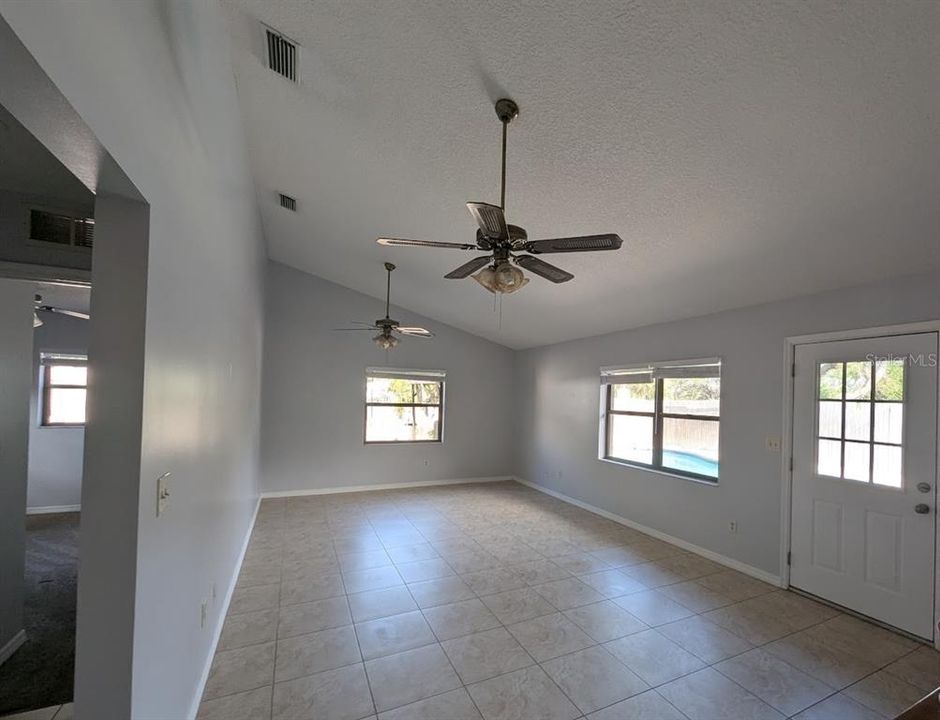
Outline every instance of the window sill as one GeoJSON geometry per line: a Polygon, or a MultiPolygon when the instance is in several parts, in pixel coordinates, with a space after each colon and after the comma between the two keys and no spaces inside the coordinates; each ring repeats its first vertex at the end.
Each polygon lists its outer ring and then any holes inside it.
{"type": "Polygon", "coordinates": [[[647,466],[604,457],[598,457],[599,461],[610,464],[631,469],[670,477],[710,487],[717,487],[719,484],[719,479],[710,480],[699,477],[672,471],[665,469],[655,468],[647,466]]]}

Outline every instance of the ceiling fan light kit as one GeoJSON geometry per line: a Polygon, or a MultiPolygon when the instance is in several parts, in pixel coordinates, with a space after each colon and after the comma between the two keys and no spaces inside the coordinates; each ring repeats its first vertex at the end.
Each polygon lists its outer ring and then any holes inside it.
{"type": "Polygon", "coordinates": [[[467,202],[467,209],[478,225],[475,244],[467,244],[380,237],[377,241],[381,245],[412,247],[430,247],[489,252],[470,261],[443,276],[448,279],[460,279],[471,277],[493,294],[510,294],[524,287],[529,281],[520,267],[557,284],[569,281],[575,276],[534,256],[541,254],[617,250],[623,243],[617,234],[607,234],[529,241],[525,230],[518,226],[507,224],[505,216],[506,167],[508,126],[519,114],[519,107],[512,99],[504,98],[496,102],[495,109],[502,126],[501,183],[500,206],[479,202],[467,202]]]}

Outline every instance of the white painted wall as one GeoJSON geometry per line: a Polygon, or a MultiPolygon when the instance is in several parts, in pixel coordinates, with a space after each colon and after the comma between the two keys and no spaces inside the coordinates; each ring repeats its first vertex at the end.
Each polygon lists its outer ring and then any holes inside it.
{"type": "MultiPolygon", "coordinates": [[[[334,332],[334,328],[350,326],[350,320],[369,321],[384,316],[384,302],[274,262],[269,263],[266,287],[265,350],[262,437],[263,490],[275,492],[476,477],[508,476],[512,465],[513,352],[504,347],[392,306],[391,315],[404,324],[424,326],[437,334],[433,340],[403,339],[398,347],[387,354],[372,343],[370,332],[334,332]],[[446,370],[444,437],[442,444],[392,445],[363,445],[364,404],[364,372],[367,365],[446,370]]],[[[379,263],[362,269],[374,275],[376,291],[384,294],[384,268],[379,263]]],[[[392,299],[395,295],[395,277],[392,273],[392,299]]]]}
{"type": "Polygon", "coordinates": [[[716,314],[698,318],[573,341],[520,352],[517,357],[516,378],[519,402],[517,476],[775,575],[779,573],[781,492],[781,455],[765,450],[765,437],[783,435],[783,388],[784,340],[787,336],[940,319],[940,275],[924,275],[716,314]],[[601,365],[722,356],[721,481],[716,487],[597,460],[599,411],[598,372],[601,365]],[[728,534],[728,520],[738,521],[738,535],[728,534]]]}
{"type": "Polygon", "coordinates": [[[84,427],[42,427],[41,422],[40,386],[41,370],[39,365],[41,353],[63,353],[87,355],[89,322],[53,313],[43,313],[43,325],[34,330],[32,378],[29,418],[29,455],[27,509],[33,512],[48,508],[80,506],[84,440],[84,427]]]}
{"type": "Polygon", "coordinates": [[[226,33],[219,6],[212,0],[92,0],[80,3],[54,0],[40,3],[2,2],[0,13],[150,204],[141,228],[139,208],[99,195],[95,210],[98,234],[93,281],[90,357],[93,393],[97,372],[110,380],[97,403],[90,405],[83,491],[82,565],[80,578],[76,710],[78,720],[184,718],[190,714],[221,617],[222,605],[257,501],[264,250],[255,194],[248,168],[226,33]],[[172,471],[172,498],[168,512],[157,520],[154,513],[156,477],[172,471]],[[219,598],[210,605],[207,627],[200,627],[200,605],[216,584],[219,598]],[[96,334],[95,322],[126,331],[108,338],[96,334]],[[104,435],[108,429],[128,440],[123,449],[104,435]],[[146,331],[136,335],[134,322],[146,313],[146,331]],[[113,260],[125,260],[126,266],[104,260],[103,245],[113,260]],[[125,319],[115,300],[126,295],[125,319]],[[120,253],[119,242],[137,244],[120,253]]]}
{"type": "Polygon", "coordinates": [[[28,423],[30,365],[32,338],[32,287],[29,283],[0,279],[0,652],[23,628],[23,606],[28,423]]]}

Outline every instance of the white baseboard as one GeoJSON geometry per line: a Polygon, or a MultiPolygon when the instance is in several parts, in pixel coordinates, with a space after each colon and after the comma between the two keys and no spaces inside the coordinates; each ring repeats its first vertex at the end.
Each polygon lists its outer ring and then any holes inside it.
{"type": "Polygon", "coordinates": [[[15,653],[25,642],[27,638],[25,630],[21,630],[0,648],[0,666],[15,653]]]}
{"type": "Polygon", "coordinates": [[[653,528],[648,527],[559,492],[519,478],[515,477],[516,482],[568,503],[659,539],[755,578],[782,588],[782,582],[780,577],[755,567],[673,536],[653,528]]]}
{"type": "Polygon", "coordinates": [[[513,476],[493,476],[487,477],[463,478],[408,482],[350,486],[342,486],[327,488],[301,489],[286,491],[273,491],[263,492],[261,498],[271,498],[358,492],[388,490],[435,486],[506,481],[516,480],[513,476]]]}
{"type": "Polygon", "coordinates": [[[64,505],[62,506],[47,506],[27,507],[26,512],[27,515],[33,515],[59,513],[76,512],[80,512],[81,506],[79,505],[64,505]]]}
{"type": "Polygon", "coordinates": [[[187,716],[188,720],[195,720],[217,649],[224,623],[240,572],[243,560],[247,550],[260,507],[260,495],[254,509],[253,515],[240,550],[233,575],[225,594],[210,647],[210,651],[206,660],[203,671],[187,716]]]}

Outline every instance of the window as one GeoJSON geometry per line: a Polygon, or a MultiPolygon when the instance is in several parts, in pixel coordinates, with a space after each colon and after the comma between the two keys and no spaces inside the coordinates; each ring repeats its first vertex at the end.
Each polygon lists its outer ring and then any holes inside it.
{"type": "Polygon", "coordinates": [[[817,368],[817,446],[816,468],[819,475],[895,488],[903,487],[902,472],[905,368],[903,360],[889,359],[820,363],[817,368]]]}
{"type": "Polygon", "coordinates": [[[366,382],[365,425],[365,443],[378,443],[441,442],[442,436],[444,385],[444,372],[432,371],[368,368],[366,382]]]}
{"type": "Polygon", "coordinates": [[[83,426],[85,422],[85,413],[87,386],[87,359],[83,356],[42,353],[41,357],[42,379],[42,406],[41,425],[51,427],[60,426],[83,426]]]}
{"type": "Polygon", "coordinates": [[[701,360],[655,364],[638,367],[601,369],[603,403],[605,408],[601,458],[710,481],[717,481],[719,475],[720,359],[701,360]]]}

